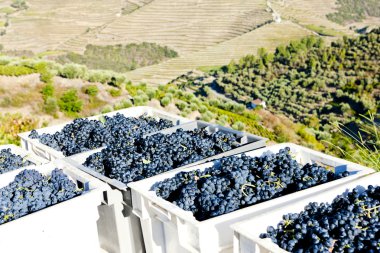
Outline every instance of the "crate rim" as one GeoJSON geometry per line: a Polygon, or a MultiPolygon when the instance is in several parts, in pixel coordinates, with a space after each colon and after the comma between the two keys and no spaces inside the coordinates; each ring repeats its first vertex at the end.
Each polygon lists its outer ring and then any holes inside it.
{"type": "MultiPolygon", "coordinates": [[[[272,213],[270,212],[266,213],[262,213],[256,216],[249,219],[232,224],[231,227],[235,235],[238,234],[243,236],[258,244],[267,248],[268,249],[275,247],[277,251],[275,252],[284,253],[289,253],[289,252],[281,248],[276,244],[272,242],[269,238],[263,239],[255,235],[248,228],[245,224],[248,223],[254,224],[257,220],[266,218],[272,213]]],[[[346,194],[348,190],[353,189],[360,187],[359,183],[363,183],[364,180],[367,179],[371,180],[380,179],[380,172],[374,172],[374,173],[363,175],[355,180],[350,182],[349,181],[349,185],[339,185],[339,191],[341,187],[346,189],[342,192],[342,191],[337,192],[336,195],[337,196],[344,194],[346,194]]],[[[305,206],[307,205],[306,200],[301,199],[297,199],[296,202],[298,203],[305,202],[305,206]]],[[[291,205],[289,204],[285,206],[284,214],[290,213],[286,209],[291,205]]],[[[332,200],[327,201],[316,201],[319,203],[331,202],[332,200]]],[[[328,189],[326,191],[330,192],[338,189],[328,189]]],[[[325,191],[318,193],[319,196],[322,196],[325,191]]],[[[276,223],[280,222],[279,219],[276,223]]],[[[272,225],[271,222],[268,226],[272,225]]],[[[260,231],[263,233],[266,231],[260,231]]],[[[275,209],[278,210],[279,208],[275,209]]]]}
{"type": "MultiPolygon", "coordinates": [[[[10,179],[16,177],[20,173],[25,170],[36,170],[40,173],[44,175],[48,175],[50,173],[56,168],[62,169],[64,173],[68,176],[71,181],[75,182],[78,180],[71,177],[67,172],[76,174],[76,175],[95,187],[86,191],[81,195],[75,197],[71,199],[49,206],[37,211],[30,213],[19,218],[6,223],[0,225],[0,230],[10,226],[16,222],[22,222],[25,220],[30,219],[34,217],[36,213],[47,212],[50,210],[59,208],[68,207],[72,202],[80,203],[82,198],[81,197],[87,198],[88,195],[99,194],[100,196],[102,192],[110,190],[109,186],[100,180],[88,175],[84,172],[78,169],[73,165],[63,160],[57,160],[46,164],[38,165],[34,165],[22,168],[5,173],[7,178],[8,179],[3,179],[6,177],[0,177],[0,181],[9,181],[6,183],[11,183],[10,179]]],[[[104,201],[99,201],[100,203],[104,201]]]]}
{"type": "MultiPolygon", "coordinates": [[[[153,204],[166,211],[197,227],[209,226],[213,224],[217,224],[223,221],[231,219],[250,213],[250,208],[259,207],[263,207],[263,210],[269,209],[272,204],[270,200],[253,205],[225,214],[202,221],[196,220],[192,213],[192,212],[184,210],[174,204],[159,197],[151,190],[146,191],[144,186],[140,186],[143,181],[147,183],[154,180],[155,178],[159,178],[159,181],[172,177],[176,174],[185,171],[194,171],[201,165],[203,170],[216,161],[212,161],[210,162],[196,165],[179,170],[166,172],[153,177],[134,182],[129,183],[128,187],[142,195],[146,198],[153,204]]],[[[311,195],[314,191],[318,191],[318,189],[323,189],[326,183],[296,192],[272,199],[273,200],[285,200],[290,195],[297,196],[296,200],[304,194],[307,195],[311,195]]],[[[331,157],[340,160],[347,164],[358,166],[364,170],[361,172],[370,172],[367,174],[373,174],[374,170],[370,168],[351,162],[339,158],[331,157]]],[[[304,149],[307,151],[318,152],[296,144],[290,143],[282,143],[275,145],[280,148],[291,147],[296,147],[304,149]]],[[[351,181],[349,176],[344,178],[338,179],[342,183],[351,181]]],[[[247,153],[261,150],[267,148],[265,147],[259,149],[246,152],[247,153]]],[[[138,217],[142,218],[140,213],[133,210],[138,217]]],[[[242,154],[236,154],[235,156],[239,156],[242,154]]],[[[149,184],[151,188],[154,184],[149,184]]]]}

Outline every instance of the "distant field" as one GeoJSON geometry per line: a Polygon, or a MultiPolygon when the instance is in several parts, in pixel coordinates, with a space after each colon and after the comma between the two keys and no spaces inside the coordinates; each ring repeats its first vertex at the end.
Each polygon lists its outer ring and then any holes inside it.
{"type": "Polygon", "coordinates": [[[277,46],[302,37],[313,34],[308,30],[303,28],[291,22],[286,21],[278,24],[276,23],[269,24],[243,35],[198,52],[170,60],[160,64],[138,69],[127,73],[127,77],[133,82],[144,82],[155,85],[167,83],[182,74],[199,67],[214,66],[226,65],[233,59],[237,60],[248,54],[255,54],[260,47],[265,47],[271,51],[277,46]]]}
{"type": "Polygon", "coordinates": [[[335,1],[336,0],[312,0],[314,1],[306,0],[276,0],[278,1],[273,1],[272,6],[280,13],[282,17],[293,21],[303,26],[315,26],[324,27],[331,32],[335,31],[341,33],[352,34],[353,32],[348,29],[348,27],[340,25],[334,22],[327,19],[326,15],[335,12],[337,7],[335,1]]]}
{"type": "MultiPolygon", "coordinates": [[[[238,59],[247,54],[254,54],[260,46],[272,49],[277,46],[310,34],[325,36],[329,41],[345,35],[354,35],[354,29],[350,29],[350,25],[341,25],[328,19],[327,15],[336,12],[338,7],[335,0],[175,0],[109,0],[105,1],[85,0],[54,1],[50,0],[27,0],[27,10],[17,10],[11,6],[12,0],[0,1],[0,36],[0,42],[4,47],[3,53],[12,51],[12,55],[21,55],[25,52],[33,51],[39,57],[54,59],[54,55],[60,55],[67,51],[72,53],[78,61],[73,61],[85,64],[91,62],[91,68],[108,68],[113,61],[103,64],[94,64],[105,59],[96,55],[89,60],[77,55],[85,53],[86,46],[91,45],[101,46],[136,44],[147,42],[171,49],[178,53],[179,57],[162,62],[158,64],[136,69],[127,73],[130,80],[136,83],[145,82],[155,85],[165,83],[192,69],[224,65],[232,59],[238,59]],[[272,11],[281,18],[281,23],[273,23],[272,11]]],[[[126,60],[127,67],[112,70],[124,72],[135,68],[157,63],[153,58],[143,60],[150,64],[134,64],[126,60]]],[[[370,26],[380,22],[378,18],[372,17],[355,23],[356,27],[370,26]]]]}
{"type": "Polygon", "coordinates": [[[98,44],[102,45],[153,42],[172,48],[181,54],[189,52],[193,52],[238,36],[252,30],[257,26],[271,19],[271,14],[266,11],[266,0],[255,1],[245,0],[187,0],[179,2],[172,0],[143,0],[123,1],[115,0],[101,1],[87,0],[75,1],[27,0],[28,9],[11,15],[10,1],[4,1],[0,3],[0,9],[9,15],[10,26],[8,27],[5,35],[0,37],[0,43],[4,45],[6,50],[32,50],[38,52],[49,50],[64,50],[82,53],[87,44],[98,44]]]}
{"type": "Polygon", "coordinates": [[[175,0],[154,0],[148,5],[128,15],[123,16],[111,23],[99,33],[97,38],[94,43],[104,43],[121,42],[125,43],[138,42],[153,42],[168,46],[177,51],[181,55],[188,53],[197,51],[243,34],[272,19],[271,14],[266,11],[266,0],[260,0],[189,0],[179,1],[175,0]]]}

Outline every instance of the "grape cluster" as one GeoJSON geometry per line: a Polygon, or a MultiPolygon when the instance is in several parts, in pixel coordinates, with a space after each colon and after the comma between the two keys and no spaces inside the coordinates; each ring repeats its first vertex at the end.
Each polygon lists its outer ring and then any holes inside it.
{"type": "Polygon", "coordinates": [[[193,162],[201,160],[232,149],[237,140],[235,136],[228,133],[218,132],[210,133],[204,129],[198,129],[187,131],[178,128],[174,133],[170,134],[157,133],[146,137],[135,139],[124,139],[122,144],[118,145],[109,145],[103,150],[88,157],[83,165],[92,169],[110,178],[118,180],[126,184],[130,182],[148,178],[193,162]]]}
{"type": "Polygon", "coordinates": [[[13,154],[9,148],[8,149],[4,149],[0,150],[0,174],[2,174],[19,168],[27,166],[33,165],[33,163],[25,159],[19,155],[13,154]]]}
{"type": "Polygon", "coordinates": [[[187,172],[180,172],[173,177],[157,183],[152,188],[156,193],[156,195],[175,204],[185,210],[193,212],[196,219],[201,221],[237,210],[245,207],[269,200],[304,189],[328,182],[342,177],[349,176],[348,172],[336,174],[316,164],[307,164],[302,166],[293,159],[289,148],[285,148],[274,154],[265,154],[260,157],[252,157],[242,154],[240,157],[236,156],[232,156],[220,159],[214,162],[213,166],[202,171],[198,170],[187,172]]]}
{"type": "Polygon", "coordinates": [[[369,186],[365,191],[360,193],[359,188],[357,188],[347,194],[343,194],[336,197],[331,204],[325,203],[320,204],[313,202],[308,204],[302,212],[283,215],[283,220],[275,228],[271,226],[267,228],[267,233],[261,234],[260,238],[269,238],[275,243],[287,251],[300,253],[319,252],[328,252],[369,253],[380,252],[380,187],[369,186]]]}
{"type": "Polygon", "coordinates": [[[0,224],[2,224],[19,218],[28,214],[42,209],[60,202],[65,201],[81,194],[83,191],[77,188],[76,184],[65,175],[61,169],[54,169],[49,177],[43,175],[37,171],[32,169],[27,169],[20,172],[11,183],[0,189],[0,224]]]}
{"type": "Polygon", "coordinates": [[[40,136],[36,130],[32,130],[29,137],[33,139],[38,139],[41,143],[61,152],[66,156],[68,156],[87,151],[102,147],[108,144],[113,145],[122,144],[124,139],[134,137],[168,128],[174,126],[171,121],[163,119],[157,120],[151,117],[144,115],[137,118],[131,117],[126,117],[119,113],[112,117],[105,116],[101,121],[95,120],[91,120],[84,118],[75,119],[72,123],[68,124],[60,131],[53,134],[42,133],[40,136]]]}

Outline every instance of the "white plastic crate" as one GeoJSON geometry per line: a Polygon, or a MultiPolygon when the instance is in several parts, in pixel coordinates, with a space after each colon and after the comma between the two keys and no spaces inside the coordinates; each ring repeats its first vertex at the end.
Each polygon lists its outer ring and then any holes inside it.
{"type": "Polygon", "coordinates": [[[140,222],[139,218],[132,213],[130,190],[125,184],[114,179],[108,178],[82,165],[90,154],[100,151],[102,148],[99,149],[79,154],[64,159],[64,160],[83,171],[109,184],[112,189],[115,189],[111,200],[109,200],[107,204],[99,207],[100,218],[97,223],[101,248],[109,253],[144,253],[145,251],[140,222]]]}
{"type": "MultiPolygon", "coordinates": [[[[158,119],[159,118],[166,119],[172,121],[174,125],[182,124],[183,123],[191,121],[182,117],[149,107],[145,106],[140,106],[138,107],[133,107],[116,111],[104,114],[97,115],[92,117],[88,117],[89,120],[100,120],[102,117],[107,116],[112,117],[118,113],[122,114],[127,117],[138,117],[144,114],[147,114],[147,116],[151,116],[158,119]]],[[[51,161],[65,157],[62,152],[56,150],[48,146],[43,144],[37,139],[33,139],[29,138],[30,131],[28,132],[20,133],[19,136],[21,139],[21,147],[47,160],[51,161]]],[[[53,134],[57,132],[62,130],[64,126],[72,122],[72,121],[66,123],[44,128],[39,129],[35,130],[40,134],[44,133],[53,134]]]]}
{"type": "MultiPolygon", "coordinates": [[[[10,149],[12,154],[18,155],[31,162],[35,165],[41,165],[47,163],[48,161],[19,147],[15,145],[11,144],[7,145],[0,145],[0,151],[6,149],[10,149]]],[[[21,168],[27,168],[31,166],[29,166],[25,166],[21,168]]]]}
{"type": "MultiPolygon", "coordinates": [[[[108,220],[113,221],[99,224],[99,230],[102,235],[101,240],[102,247],[109,252],[143,252],[144,248],[140,220],[136,215],[132,213],[132,203],[130,189],[123,183],[114,179],[108,178],[95,171],[80,165],[85,162],[87,157],[104,149],[100,148],[95,150],[82,153],[66,158],[66,160],[76,162],[76,166],[86,172],[103,181],[108,183],[113,188],[118,189],[122,193],[123,197],[120,201],[123,207],[121,212],[119,208],[104,207],[104,214],[109,216],[108,220]]],[[[199,121],[193,121],[156,132],[157,133],[169,134],[173,133],[180,128],[184,130],[206,129],[208,132],[213,133],[219,131],[226,133],[233,133],[237,138],[237,142],[232,150],[189,164],[177,169],[185,168],[197,164],[199,164],[216,159],[220,157],[234,154],[238,154],[245,151],[264,147],[267,139],[262,137],[246,133],[210,123],[199,121]]],[[[151,133],[144,136],[152,135],[155,133],[151,133]]]]}
{"type": "Polygon", "coordinates": [[[232,252],[233,248],[233,232],[230,226],[235,223],[284,205],[290,202],[305,198],[313,195],[317,193],[349,182],[362,176],[373,172],[372,169],[340,159],[293,144],[288,143],[284,143],[260,149],[245,154],[249,156],[260,156],[266,152],[277,152],[285,147],[289,147],[296,160],[301,164],[305,164],[309,162],[314,162],[335,168],[337,171],[346,170],[350,172],[350,176],[304,190],[268,201],[200,222],[195,219],[191,212],[186,211],[163,199],[156,196],[155,192],[150,190],[155,183],[171,177],[181,171],[190,171],[198,169],[203,170],[213,165],[213,162],[173,171],[140,181],[128,184],[132,191],[132,196],[133,212],[141,219],[142,229],[147,253],[179,252],[200,252],[204,253],[213,252],[232,252]]]}
{"type": "MultiPolygon", "coordinates": [[[[53,169],[58,168],[63,170],[80,188],[84,188],[86,192],[81,195],[69,200],[57,204],[27,215],[13,221],[0,225],[0,252],[24,253],[28,252],[49,253],[53,252],[58,253],[65,253],[100,252],[98,236],[96,223],[99,217],[98,210],[98,206],[103,202],[103,192],[109,190],[109,186],[66,163],[58,160],[52,163],[39,166],[30,167],[27,169],[35,169],[45,175],[49,175],[53,169]]],[[[25,169],[21,169],[4,174],[0,178],[0,187],[4,187],[14,180],[15,176],[25,169]]]]}
{"type": "Polygon", "coordinates": [[[234,253],[285,253],[287,252],[272,242],[270,238],[263,239],[259,238],[260,234],[266,232],[268,226],[276,227],[278,223],[282,220],[282,215],[290,213],[298,213],[304,210],[304,207],[311,202],[326,203],[326,202],[331,203],[334,198],[341,194],[345,194],[355,188],[362,191],[370,185],[376,186],[380,185],[380,173],[376,173],[369,175],[365,175],[352,182],[332,188],[314,196],[310,196],[300,200],[292,201],[279,208],[270,210],[264,214],[256,216],[252,216],[251,219],[246,220],[233,225],[232,227],[234,231],[234,253]]]}

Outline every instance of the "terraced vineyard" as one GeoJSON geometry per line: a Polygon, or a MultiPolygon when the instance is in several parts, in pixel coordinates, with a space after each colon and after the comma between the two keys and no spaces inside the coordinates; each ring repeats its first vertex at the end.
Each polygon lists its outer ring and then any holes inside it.
{"type": "MultiPolygon", "coordinates": [[[[82,52],[87,44],[114,44],[119,43],[123,44],[135,42],[154,42],[171,47],[181,54],[197,51],[235,37],[250,31],[271,19],[271,14],[266,11],[266,0],[257,1],[239,0],[228,1],[210,0],[188,0],[180,2],[172,0],[157,0],[101,1],[85,0],[80,2],[71,0],[60,2],[45,0],[27,0],[28,9],[20,11],[14,14],[9,14],[9,25],[6,29],[6,34],[0,37],[0,43],[4,45],[6,49],[39,51],[50,50],[65,50],[77,52],[82,52]]],[[[9,8],[10,2],[5,1],[0,3],[0,8],[9,8]]]]}
{"type": "Polygon", "coordinates": [[[213,66],[226,65],[233,59],[237,60],[247,54],[255,54],[260,47],[265,47],[271,50],[280,44],[306,36],[312,33],[308,30],[288,21],[280,23],[272,23],[259,28],[240,36],[230,40],[194,53],[185,55],[156,65],[138,69],[127,73],[127,78],[133,82],[145,82],[151,85],[165,84],[180,75],[201,66],[213,66]]]}
{"type": "Polygon", "coordinates": [[[335,1],[327,0],[312,1],[308,0],[275,0],[271,1],[272,5],[281,15],[284,18],[300,24],[313,30],[313,27],[319,27],[335,31],[338,36],[340,33],[349,34],[353,35],[353,31],[349,30],[349,26],[343,26],[333,22],[327,19],[326,15],[334,12],[337,7],[335,1]]]}
{"type": "Polygon", "coordinates": [[[6,49],[26,50],[41,51],[54,49],[63,42],[71,39],[81,34],[86,33],[87,29],[99,26],[111,21],[115,18],[116,14],[120,12],[120,1],[115,0],[101,1],[84,0],[79,2],[74,0],[63,1],[31,0],[28,3],[28,9],[10,17],[10,24],[5,35],[0,38],[0,43],[4,45],[6,49]],[[106,8],[107,12],[103,12],[106,8]]]}
{"type": "Polygon", "coordinates": [[[111,23],[99,33],[99,43],[108,43],[149,42],[154,42],[168,46],[183,55],[191,52],[198,51],[205,48],[230,39],[250,31],[271,19],[271,14],[266,11],[266,1],[262,0],[255,1],[245,0],[207,0],[202,1],[196,0],[188,0],[179,2],[174,0],[155,0],[148,5],[128,15],[123,16],[111,23]]]}

